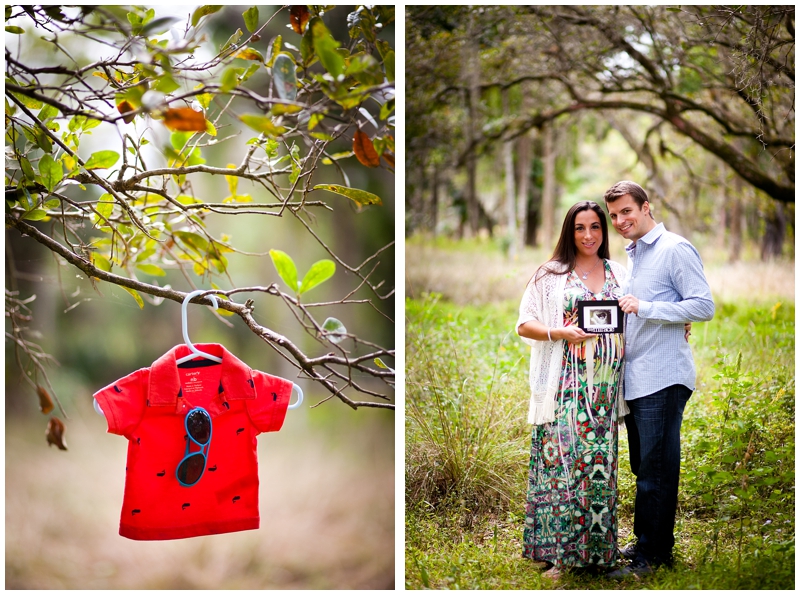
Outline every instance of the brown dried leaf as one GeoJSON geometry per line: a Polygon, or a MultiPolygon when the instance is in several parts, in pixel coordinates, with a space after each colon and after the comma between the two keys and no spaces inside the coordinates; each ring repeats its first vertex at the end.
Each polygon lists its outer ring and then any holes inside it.
{"type": "Polygon", "coordinates": [[[353,151],[360,162],[367,167],[378,167],[380,164],[380,157],[376,151],[372,142],[368,135],[359,130],[357,130],[354,136],[353,145],[353,151]]]}
{"type": "Polygon", "coordinates": [[[290,23],[293,30],[297,33],[302,35],[310,18],[310,14],[306,5],[293,5],[290,9],[290,23]]]}
{"type": "Polygon", "coordinates": [[[54,417],[50,419],[47,427],[46,436],[48,444],[51,445],[55,444],[60,450],[67,450],[66,444],[64,440],[65,426],[59,419],[54,417]]]}
{"type": "Polygon", "coordinates": [[[135,115],[124,115],[130,112],[135,111],[136,108],[127,100],[122,100],[117,106],[118,111],[123,115],[123,121],[126,123],[130,123],[135,117],[135,115]]]}
{"type": "Polygon", "coordinates": [[[387,151],[385,152],[384,152],[382,156],[393,169],[395,167],[395,163],[394,154],[387,151]]]}
{"type": "Polygon", "coordinates": [[[205,118],[202,112],[195,111],[188,107],[176,108],[167,109],[163,114],[165,126],[174,131],[193,132],[205,132],[207,127],[205,118]]]}
{"type": "Polygon", "coordinates": [[[40,401],[40,409],[43,414],[47,414],[51,412],[54,408],[53,402],[47,390],[42,387],[37,385],[37,393],[39,397],[40,401]]]}

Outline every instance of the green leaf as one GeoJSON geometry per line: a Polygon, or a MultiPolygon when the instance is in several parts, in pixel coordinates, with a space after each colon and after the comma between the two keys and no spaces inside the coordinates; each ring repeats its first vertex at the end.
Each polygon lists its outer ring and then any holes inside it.
{"type": "Polygon", "coordinates": [[[297,271],[296,266],[292,258],[285,252],[273,249],[269,252],[274,265],[279,275],[289,288],[293,292],[297,293],[298,289],[297,271]]]}
{"type": "Polygon", "coordinates": [[[8,33],[15,34],[20,35],[18,34],[22,34],[26,31],[20,27],[16,26],[6,26],[4,30],[8,33]]]}
{"type": "Polygon", "coordinates": [[[240,120],[249,127],[259,132],[265,133],[269,136],[276,137],[285,133],[287,129],[284,127],[274,124],[270,118],[266,116],[261,116],[253,114],[246,114],[240,117],[240,120]]]}
{"type": "Polygon", "coordinates": [[[101,196],[95,208],[96,211],[101,217],[100,221],[104,224],[103,218],[108,219],[112,214],[115,202],[114,198],[110,194],[106,193],[101,196]]]}
{"type": "Polygon", "coordinates": [[[390,50],[387,54],[384,60],[384,64],[387,78],[389,82],[393,82],[395,79],[395,52],[390,50]]]}
{"type": "Polygon", "coordinates": [[[254,32],[258,27],[259,15],[259,11],[257,6],[252,6],[243,13],[244,22],[249,32],[254,32]]]}
{"type": "Polygon", "coordinates": [[[335,318],[329,317],[323,323],[322,328],[326,333],[326,338],[332,343],[337,344],[347,338],[347,331],[342,322],[335,318]]]}
{"type": "Polygon", "coordinates": [[[209,244],[207,239],[197,233],[185,231],[176,231],[172,233],[176,238],[180,239],[184,244],[199,255],[204,257],[209,252],[209,244]]]}
{"type": "Polygon", "coordinates": [[[149,22],[141,31],[139,34],[143,36],[156,35],[166,32],[175,23],[181,20],[179,17],[162,17],[149,22]]]}
{"type": "Polygon", "coordinates": [[[144,302],[142,298],[137,291],[134,290],[126,287],[122,287],[123,289],[133,296],[140,308],[141,309],[145,308],[144,307],[144,302]]]}
{"type": "Polygon", "coordinates": [[[109,150],[102,150],[104,151],[99,151],[91,155],[85,166],[86,169],[106,169],[114,166],[120,156],[117,152],[109,150]]]}
{"type": "Polygon", "coordinates": [[[223,52],[227,49],[232,45],[238,43],[239,39],[242,37],[243,33],[241,29],[237,29],[237,31],[232,35],[229,38],[226,42],[222,47],[220,51],[223,52]]]}
{"type": "Polygon", "coordinates": [[[320,184],[315,186],[312,190],[325,190],[345,196],[355,202],[360,206],[376,204],[381,206],[382,202],[380,197],[369,192],[357,189],[331,184],[320,184]]]}
{"type": "Polygon", "coordinates": [[[282,36],[278,34],[272,41],[268,49],[267,57],[266,66],[270,68],[273,66],[275,60],[280,53],[282,42],[282,36]]]}
{"type": "Polygon", "coordinates": [[[324,282],[334,275],[336,267],[334,261],[330,260],[320,260],[312,265],[312,266],[304,277],[297,294],[302,294],[324,282]]]}
{"type": "Polygon", "coordinates": [[[35,181],[35,173],[31,164],[29,160],[26,157],[22,156],[20,158],[20,165],[22,169],[24,175],[27,180],[31,181],[35,181]]]}
{"type": "Polygon", "coordinates": [[[224,5],[204,5],[195,10],[192,16],[192,26],[196,27],[201,18],[208,15],[212,14],[222,9],[224,5]]]}
{"type": "Polygon", "coordinates": [[[54,160],[50,154],[44,154],[40,160],[39,165],[43,185],[46,187],[49,192],[52,192],[58,184],[63,179],[63,171],[62,164],[59,162],[54,160]]]}
{"type": "Polygon", "coordinates": [[[271,113],[273,116],[277,116],[289,114],[293,114],[303,110],[303,107],[298,105],[276,104],[272,106],[271,113]]]}
{"type": "Polygon", "coordinates": [[[393,369],[388,366],[379,358],[374,358],[374,363],[380,368],[389,370],[394,371],[393,369]]]}
{"type": "Polygon", "coordinates": [[[169,73],[166,73],[160,77],[158,81],[154,87],[155,90],[166,94],[171,93],[181,87],[180,86],[169,73]]]}
{"type": "Polygon", "coordinates": [[[44,219],[47,215],[46,211],[42,209],[35,208],[23,214],[22,219],[36,221],[44,219]]]}
{"type": "Polygon", "coordinates": [[[239,83],[239,75],[245,70],[240,68],[230,67],[223,72],[220,81],[220,90],[222,93],[226,93],[237,87],[239,83]]]}
{"type": "Polygon", "coordinates": [[[97,268],[103,271],[110,272],[112,271],[112,264],[110,260],[102,254],[95,252],[91,254],[91,260],[93,265],[97,268]]]}
{"type": "Polygon", "coordinates": [[[20,203],[23,208],[27,211],[32,210],[39,203],[33,197],[30,193],[27,188],[23,188],[23,194],[20,198],[20,203]]]}
{"type": "Polygon", "coordinates": [[[290,57],[285,54],[281,54],[276,57],[272,68],[273,72],[273,79],[276,91],[279,97],[284,100],[293,101],[296,99],[297,87],[296,66],[290,57]]]}
{"type": "MultiPolygon", "coordinates": [[[[230,176],[225,174],[225,178],[228,184],[231,195],[235,196],[237,191],[239,178],[234,175],[230,176]]],[[[237,166],[232,164],[228,164],[228,169],[236,169],[237,166]]]]}
{"type": "Polygon", "coordinates": [[[339,42],[334,39],[321,19],[315,18],[312,24],[312,30],[314,50],[324,67],[332,76],[337,77],[345,72],[345,61],[337,51],[339,47],[339,42]]]}
{"type": "Polygon", "coordinates": [[[144,273],[148,275],[155,276],[165,276],[166,272],[160,267],[154,264],[139,264],[136,268],[144,273]]]}

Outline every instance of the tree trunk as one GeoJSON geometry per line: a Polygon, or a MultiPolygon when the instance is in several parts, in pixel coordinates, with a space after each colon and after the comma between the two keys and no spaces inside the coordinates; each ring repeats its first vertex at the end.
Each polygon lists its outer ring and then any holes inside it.
{"type": "MultiPolygon", "coordinates": [[[[509,245],[508,254],[511,259],[516,258],[517,252],[517,223],[515,193],[513,153],[514,140],[506,140],[503,144],[503,149],[505,180],[505,200],[507,223],[507,234],[509,245]]],[[[510,114],[508,102],[508,90],[503,91],[503,104],[504,114],[510,114]]]]}
{"type": "Polygon", "coordinates": [[[554,146],[555,131],[552,123],[548,123],[543,126],[544,140],[543,154],[544,170],[544,179],[542,197],[541,220],[541,231],[542,244],[548,251],[553,248],[554,227],[555,223],[554,218],[556,197],[555,168],[556,154],[554,146]]]}
{"type": "Polygon", "coordinates": [[[783,203],[775,201],[774,206],[770,211],[765,218],[765,228],[764,235],[762,239],[761,260],[765,262],[774,258],[779,258],[782,254],[782,247],[784,242],[787,223],[783,203]]]}
{"type": "Polygon", "coordinates": [[[440,173],[438,165],[433,165],[432,196],[429,219],[430,223],[430,227],[433,237],[436,237],[437,231],[439,202],[440,180],[440,173]]]}
{"type": "Polygon", "coordinates": [[[468,88],[468,104],[467,141],[469,145],[469,151],[466,162],[468,178],[467,187],[465,194],[467,214],[470,229],[473,236],[477,236],[479,229],[479,210],[476,186],[476,176],[477,160],[476,155],[478,138],[478,119],[479,115],[478,106],[479,102],[480,68],[476,36],[475,15],[471,12],[468,19],[467,32],[464,48],[465,54],[464,65],[466,69],[464,73],[468,88]]]}
{"type": "Polygon", "coordinates": [[[731,264],[739,261],[741,257],[742,243],[743,217],[742,204],[743,182],[739,176],[733,176],[733,192],[729,199],[730,208],[729,211],[729,250],[728,259],[731,264]]]}
{"type": "MultiPolygon", "coordinates": [[[[533,131],[529,131],[519,137],[517,144],[518,170],[517,179],[518,180],[516,213],[518,222],[516,244],[520,251],[526,243],[528,220],[528,197],[530,189],[531,170],[532,166],[531,157],[531,148],[533,131]]],[[[528,113],[532,105],[533,94],[526,92],[523,86],[523,113],[528,113]]]]}

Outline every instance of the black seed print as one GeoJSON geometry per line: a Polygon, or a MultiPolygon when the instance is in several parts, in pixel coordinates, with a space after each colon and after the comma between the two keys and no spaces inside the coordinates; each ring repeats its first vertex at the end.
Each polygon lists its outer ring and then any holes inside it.
{"type": "Polygon", "coordinates": [[[140,445],[140,439],[141,438],[137,437],[137,445],[140,445]]]}
{"type": "Polygon", "coordinates": [[[132,512],[132,516],[136,514],[141,512],[141,510],[139,509],[133,509],[132,512]]]}
{"type": "Polygon", "coordinates": [[[244,431],[244,428],[238,428],[236,432],[237,436],[244,431]]]}
{"type": "Polygon", "coordinates": [[[251,388],[254,388],[254,381],[252,379],[248,379],[249,385],[250,383],[251,388]]]}
{"type": "Polygon", "coordinates": [[[182,509],[184,510],[189,507],[190,507],[190,503],[185,503],[182,505],[182,509]]]}
{"type": "Polygon", "coordinates": [[[115,385],[114,384],[114,389],[117,393],[121,393],[123,391],[115,385]]]}
{"type": "Polygon", "coordinates": [[[236,503],[240,498],[240,496],[235,496],[234,498],[233,496],[232,503],[236,503]]]}
{"type": "Polygon", "coordinates": [[[165,476],[165,470],[161,470],[163,471],[158,473],[157,474],[158,477],[162,477],[165,476]]]}
{"type": "Polygon", "coordinates": [[[272,392],[273,397],[273,401],[277,401],[277,394],[274,392],[272,392]]]}
{"type": "Polygon", "coordinates": [[[215,465],[212,467],[208,468],[208,471],[213,472],[217,470],[217,466],[215,465]]]}
{"type": "Polygon", "coordinates": [[[230,406],[228,402],[223,402],[223,404],[226,408],[228,411],[230,408],[230,406]]]}
{"type": "Polygon", "coordinates": [[[182,389],[183,388],[179,389],[178,396],[177,394],[178,398],[180,398],[182,397],[182,389]]]}
{"type": "Polygon", "coordinates": [[[223,387],[221,382],[220,382],[218,390],[218,393],[223,393],[224,391],[223,387]]]}

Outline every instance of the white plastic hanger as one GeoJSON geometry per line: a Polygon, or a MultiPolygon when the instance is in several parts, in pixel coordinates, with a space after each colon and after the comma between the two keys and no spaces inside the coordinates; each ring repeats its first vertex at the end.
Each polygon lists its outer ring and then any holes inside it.
{"type": "MultiPolygon", "coordinates": [[[[214,361],[218,363],[222,363],[222,359],[216,356],[198,350],[191,342],[188,335],[187,312],[187,307],[189,302],[192,298],[205,292],[207,290],[196,290],[187,294],[184,299],[181,307],[182,329],[183,337],[186,345],[193,353],[175,361],[177,365],[190,361],[198,356],[214,361]]],[[[218,309],[218,303],[216,298],[212,293],[208,296],[211,300],[214,308],[218,309]]]]}
{"type": "MultiPolygon", "coordinates": [[[[182,332],[185,343],[192,352],[191,354],[182,358],[176,360],[176,364],[181,364],[192,360],[199,356],[214,361],[218,363],[222,363],[222,359],[216,356],[198,350],[190,340],[188,335],[187,308],[189,303],[193,297],[205,293],[207,290],[196,290],[187,294],[183,300],[181,309],[182,325],[182,332]]],[[[304,399],[303,391],[297,384],[293,383],[292,391],[297,393],[297,400],[295,403],[288,405],[287,409],[296,409],[301,405],[304,399]]],[[[95,398],[93,404],[94,408],[99,415],[105,415],[95,398]]],[[[208,295],[211,300],[214,308],[218,308],[218,303],[216,297],[212,294],[208,295]]]]}

